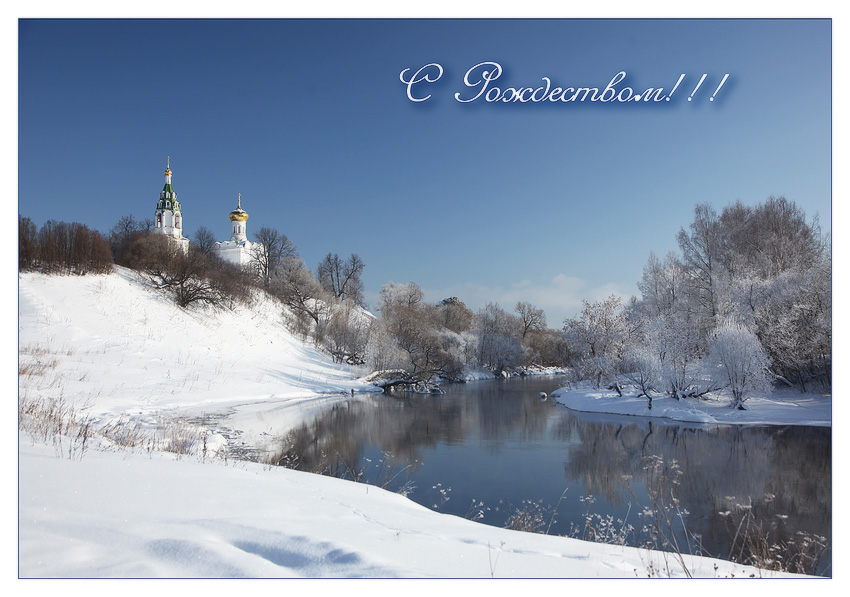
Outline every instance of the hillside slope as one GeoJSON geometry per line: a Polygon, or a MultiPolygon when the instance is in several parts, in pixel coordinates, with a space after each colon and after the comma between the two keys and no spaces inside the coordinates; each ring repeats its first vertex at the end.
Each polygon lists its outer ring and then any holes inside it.
{"type": "Polygon", "coordinates": [[[267,400],[297,401],[323,395],[376,390],[372,385],[355,380],[348,366],[333,363],[330,358],[291,334],[285,327],[282,304],[259,292],[251,305],[236,305],[231,309],[179,308],[165,295],[147,288],[134,272],[117,266],[114,274],[98,276],[48,276],[37,273],[19,274],[19,379],[21,396],[31,398],[60,397],[102,420],[122,414],[147,415],[152,413],[220,410],[231,404],[267,400]]]}

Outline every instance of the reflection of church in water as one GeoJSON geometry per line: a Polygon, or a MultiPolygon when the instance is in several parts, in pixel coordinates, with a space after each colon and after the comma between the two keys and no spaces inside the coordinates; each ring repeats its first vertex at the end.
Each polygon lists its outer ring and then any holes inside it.
{"type": "MultiPolygon", "coordinates": [[[[172,174],[169,156],[165,173],[165,183],[156,207],[153,233],[165,235],[175,242],[179,243],[184,252],[188,252],[189,240],[183,236],[183,213],[175,191],[172,186],[172,174]]],[[[253,255],[262,245],[249,241],[247,237],[247,226],[248,214],[241,206],[241,193],[238,193],[237,208],[229,213],[232,233],[230,240],[215,243],[214,249],[221,258],[238,265],[245,265],[249,263],[253,255]]]]}

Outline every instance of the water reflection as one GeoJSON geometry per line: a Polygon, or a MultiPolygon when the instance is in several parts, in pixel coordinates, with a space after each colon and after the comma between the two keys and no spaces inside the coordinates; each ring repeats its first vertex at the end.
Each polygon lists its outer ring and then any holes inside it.
{"type": "MultiPolygon", "coordinates": [[[[700,535],[706,553],[728,558],[734,529],[729,528],[734,517],[720,513],[741,511],[739,505],[750,507],[757,518],[787,541],[798,529],[831,538],[831,432],[830,428],[710,426],[673,424],[651,419],[573,413],[538,397],[559,385],[553,378],[474,383],[449,387],[443,396],[400,393],[394,396],[377,396],[337,406],[282,438],[273,461],[306,470],[374,483],[396,491],[406,483],[416,484],[410,499],[464,517],[480,510],[484,523],[503,526],[513,508],[527,500],[559,506],[550,532],[563,535],[582,525],[590,503],[579,498],[593,494],[592,511],[639,527],[638,511],[651,502],[644,471],[647,456],[658,457],[667,463],[677,462],[683,474],[675,492],[687,513],[687,530],[700,535]],[[557,503],[566,488],[565,499],[557,503]]],[[[829,575],[828,553],[820,568],[829,575]]]]}

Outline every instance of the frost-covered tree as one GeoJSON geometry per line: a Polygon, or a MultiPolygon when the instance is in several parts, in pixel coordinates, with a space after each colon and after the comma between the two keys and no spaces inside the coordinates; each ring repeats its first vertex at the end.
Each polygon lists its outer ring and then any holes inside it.
{"type": "Polygon", "coordinates": [[[726,320],[717,326],[709,340],[709,361],[712,365],[712,376],[717,384],[729,388],[733,397],[732,407],[743,408],[743,404],[751,395],[769,390],[768,368],[770,364],[770,359],[755,334],[743,325],[731,320],[726,320]]]}
{"type": "Polygon", "coordinates": [[[802,271],[812,266],[822,253],[824,248],[817,219],[807,223],[805,213],[795,203],[783,197],[778,198],[771,196],[766,202],[753,208],[746,207],[739,202],[726,207],[720,217],[724,247],[722,261],[729,275],[734,278],[747,278],[770,279],[790,270],[802,271]]]}
{"type": "Polygon", "coordinates": [[[435,306],[424,302],[422,290],[415,283],[399,284],[391,282],[383,287],[380,294],[379,305],[384,329],[405,357],[404,367],[408,373],[408,380],[412,383],[419,381],[429,381],[436,376],[457,376],[462,369],[463,363],[459,355],[459,345],[457,334],[435,325],[435,306]]]}
{"type": "Polygon", "coordinates": [[[387,308],[393,308],[397,306],[415,307],[421,304],[424,300],[424,293],[416,283],[412,282],[405,284],[390,282],[382,287],[379,298],[379,310],[382,311],[387,308]]]}
{"type": "Polygon", "coordinates": [[[691,224],[689,232],[682,228],[678,235],[678,241],[682,254],[688,283],[686,287],[695,316],[699,319],[703,333],[714,327],[719,306],[721,281],[724,271],[722,267],[721,252],[723,245],[720,220],[713,208],[708,203],[695,206],[694,220],[691,224]]]}
{"type": "Polygon", "coordinates": [[[628,328],[627,319],[627,312],[622,306],[622,299],[614,294],[603,301],[597,301],[590,303],[584,299],[582,311],[578,318],[566,319],[565,324],[565,329],[584,349],[589,354],[593,356],[605,356],[618,357],[627,337],[628,328]]]}
{"type": "Polygon", "coordinates": [[[739,285],[738,306],[737,315],[741,321],[745,321],[753,328],[772,360],[772,370],[780,379],[789,383],[796,382],[804,391],[812,380],[819,380],[826,386],[830,384],[831,368],[831,270],[827,258],[803,271],[795,270],[787,271],[770,280],[749,280],[739,285]]]}
{"type": "Polygon", "coordinates": [[[641,391],[639,395],[647,397],[649,406],[651,410],[653,394],[658,392],[662,382],[661,374],[662,364],[656,351],[646,345],[636,345],[628,347],[625,351],[623,361],[624,377],[641,391]]]}
{"type": "Polygon", "coordinates": [[[564,329],[579,358],[574,366],[583,379],[592,379],[598,388],[604,382],[614,381],[619,371],[619,362],[623,355],[623,351],[629,339],[629,310],[623,307],[621,298],[613,294],[605,300],[592,302],[583,301],[583,309],[578,317],[565,320],[564,329]]]}
{"type": "Polygon", "coordinates": [[[643,307],[651,317],[684,309],[685,275],[684,266],[676,254],[670,251],[662,262],[652,251],[644,269],[642,278],[637,285],[642,295],[643,307]]]}
{"type": "Polygon", "coordinates": [[[645,324],[642,345],[656,357],[660,366],[658,374],[658,382],[661,390],[678,399],[688,396],[699,396],[710,390],[712,386],[705,383],[700,360],[705,351],[705,344],[694,326],[689,324],[679,313],[673,312],[652,318],[645,324]]]}
{"type": "Polygon", "coordinates": [[[324,334],[324,345],[331,354],[335,361],[356,365],[364,364],[371,321],[371,317],[351,301],[345,299],[331,309],[331,315],[324,334]]]}
{"type": "Polygon", "coordinates": [[[398,370],[407,367],[409,362],[406,355],[388,332],[382,319],[371,321],[365,353],[366,363],[372,371],[398,370]]]}
{"type": "Polygon", "coordinates": [[[475,334],[478,339],[478,360],[480,364],[498,372],[522,365],[523,355],[521,340],[522,324],[519,318],[507,312],[496,303],[490,302],[476,312],[474,327],[475,334]]]}
{"type": "MultiPolygon", "coordinates": [[[[803,210],[783,197],[770,197],[765,203],[750,207],[738,202],[726,206],[719,215],[706,203],[695,208],[694,221],[677,235],[682,258],[670,254],[663,262],[651,254],[638,285],[641,297],[634,314],[642,328],[659,315],[673,315],[676,326],[697,334],[698,353],[702,353],[717,322],[732,318],[745,325],[755,333],[771,360],[771,371],[778,379],[805,389],[814,383],[828,387],[831,382],[831,260],[828,237],[821,233],[817,218],[807,221],[803,210]]],[[[699,354],[678,363],[678,373],[688,370],[699,354]]],[[[697,388],[684,394],[702,393],[703,389],[697,388]]],[[[673,393],[681,395],[681,388],[673,393]]]]}

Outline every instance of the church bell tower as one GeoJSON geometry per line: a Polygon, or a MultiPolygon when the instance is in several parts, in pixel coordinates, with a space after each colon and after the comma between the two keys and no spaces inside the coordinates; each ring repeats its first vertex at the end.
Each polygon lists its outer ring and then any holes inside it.
{"type": "Polygon", "coordinates": [[[155,232],[178,238],[182,238],[182,215],[177,195],[172,186],[172,172],[170,168],[170,155],[167,162],[167,167],[164,173],[165,177],[165,184],[161,192],[155,213],[155,232]]]}
{"type": "Polygon", "coordinates": [[[177,195],[172,186],[172,172],[170,168],[170,156],[167,156],[167,167],[164,172],[165,178],[165,183],[156,207],[153,233],[158,234],[163,234],[180,242],[185,252],[188,250],[188,239],[184,238],[182,233],[183,227],[181,206],[177,199],[177,195]]]}

